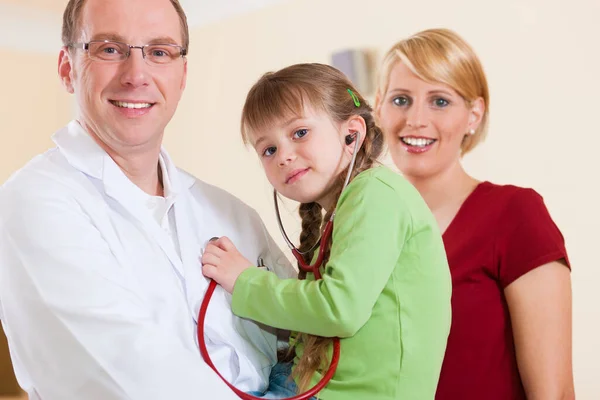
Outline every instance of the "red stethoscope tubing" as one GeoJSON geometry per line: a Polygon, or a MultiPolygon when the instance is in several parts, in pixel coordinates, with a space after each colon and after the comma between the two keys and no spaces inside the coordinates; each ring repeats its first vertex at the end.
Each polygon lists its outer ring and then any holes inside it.
{"type": "MultiPolygon", "coordinates": [[[[249,400],[260,399],[262,398],[250,395],[238,389],[226,380],[219,372],[213,363],[211,359],[206,346],[204,330],[206,315],[211,298],[218,284],[214,280],[210,280],[208,288],[200,308],[197,327],[198,341],[201,354],[204,360],[231,389],[240,399],[249,400]]],[[[317,384],[306,392],[284,400],[307,400],[319,393],[329,382],[334,376],[339,361],[340,351],[340,345],[339,338],[333,338],[333,352],[330,367],[317,384]]],[[[321,279],[321,275],[319,269],[323,261],[326,242],[331,235],[333,226],[332,221],[328,221],[324,230],[318,256],[316,262],[312,265],[307,264],[298,250],[294,248],[292,251],[299,263],[300,267],[305,271],[314,273],[316,279],[321,279]]]]}
{"type": "MultiPolygon", "coordinates": [[[[211,280],[200,309],[198,321],[198,340],[201,354],[204,360],[231,389],[240,399],[249,400],[260,399],[262,398],[250,395],[238,389],[226,380],[219,372],[211,360],[208,352],[204,338],[204,326],[206,314],[210,300],[217,286],[216,282],[211,280]]],[[[340,351],[340,347],[339,338],[334,338],[333,347],[333,354],[330,366],[328,370],[317,384],[306,392],[286,399],[287,400],[307,400],[319,393],[329,382],[335,373],[339,361],[340,351]]]]}
{"type": "Polygon", "coordinates": [[[321,274],[319,269],[322,264],[327,245],[327,242],[331,236],[333,227],[333,221],[329,220],[325,226],[320,242],[319,252],[317,259],[313,265],[306,263],[301,253],[294,247],[291,248],[292,253],[298,262],[301,269],[306,272],[312,272],[314,275],[316,280],[321,279],[321,274]]]}

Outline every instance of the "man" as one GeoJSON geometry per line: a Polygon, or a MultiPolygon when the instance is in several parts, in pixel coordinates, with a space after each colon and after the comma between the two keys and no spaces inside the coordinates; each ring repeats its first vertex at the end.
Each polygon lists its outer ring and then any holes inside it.
{"type": "MultiPolygon", "coordinates": [[[[78,118],[53,136],[57,147],[35,158],[0,188],[0,315],[8,339],[17,379],[32,400],[191,399],[232,399],[237,398],[200,358],[196,337],[196,318],[208,282],[201,274],[200,251],[211,237],[226,235],[240,245],[241,252],[250,260],[262,259],[280,275],[291,276],[292,271],[255,212],[234,197],[175,168],[161,144],[165,127],[172,117],[185,87],[187,66],[185,57],[189,39],[185,15],[177,0],[70,0],[65,11],[63,25],[63,48],[60,53],[58,71],[63,85],[78,100],[78,118]]],[[[265,389],[270,368],[276,361],[276,336],[252,322],[239,319],[230,312],[230,297],[218,288],[207,314],[206,340],[213,361],[224,377],[243,390],[265,389]]]]}

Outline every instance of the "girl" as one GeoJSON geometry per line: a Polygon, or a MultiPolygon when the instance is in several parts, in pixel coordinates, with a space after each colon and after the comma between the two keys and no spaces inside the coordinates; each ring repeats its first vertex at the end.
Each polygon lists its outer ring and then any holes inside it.
{"type": "MultiPolygon", "coordinates": [[[[433,399],[450,326],[450,277],[441,237],[434,218],[423,200],[411,184],[387,168],[375,164],[382,150],[382,132],[375,124],[371,108],[342,73],[330,66],[318,64],[299,64],[263,76],[248,93],[241,120],[243,140],[256,150],[269,181],[281,195],[299,202],[302,225],[299,251],[306,252],[305,261],[310,262],[318,250],[311,250],[318,241],[324,224],[335,211],[332,239],[326,249],[320,280],[301,272],[298,279],[282,280],[272,273],[252,266],[225,236],[207,246],[202,258],[204,275],[215,280],[232,294],[232,309],[237,315],[279,328],[303,332],[296,343],[293,373],[284,390],[264,394],[265,398],[288,397],[313,386],[328,367],[332,338],[341,337],[341,356],[335,376],[319,395],[323,400],[433,399]],[[350,184],[342,190],[348,168],[352,169],[350,184]],[[355,166],[350,165],[356,147],[355,166]]],[[[285,373],[286,365],[278,365],[272,374],[273,381],[285,373]]]]}

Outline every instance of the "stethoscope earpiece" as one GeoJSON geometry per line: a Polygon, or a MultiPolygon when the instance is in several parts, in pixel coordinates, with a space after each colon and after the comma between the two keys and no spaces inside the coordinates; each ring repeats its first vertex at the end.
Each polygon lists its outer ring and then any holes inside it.
{"type": "Polygon", "coordinates": [[[349,145],[353,143],[356,137],[356,132],[352,134],[348,134],[345,138],[345,141],[346,145],[349,145]]]}

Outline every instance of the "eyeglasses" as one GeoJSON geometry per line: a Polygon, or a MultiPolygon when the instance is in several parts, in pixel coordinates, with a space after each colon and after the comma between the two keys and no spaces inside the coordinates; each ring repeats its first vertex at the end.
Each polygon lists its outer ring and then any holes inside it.
{"type": "Polygon", "coordinates": [[[142,46],[135,46],[115,41],[101,40],[94,40],[86,43],[73,43],[68,46],[77,49],[82,49],[87,52],[90,59],[105,62],[120,62],[125,60],[131,55],[131,49],[137,48],[141,50],[143,58],[148,62],[152,64],[162,65],[169,64],[178,59],[186,56],[188,50],[181,46],[173,44],[150,44],[142,46]]]}

